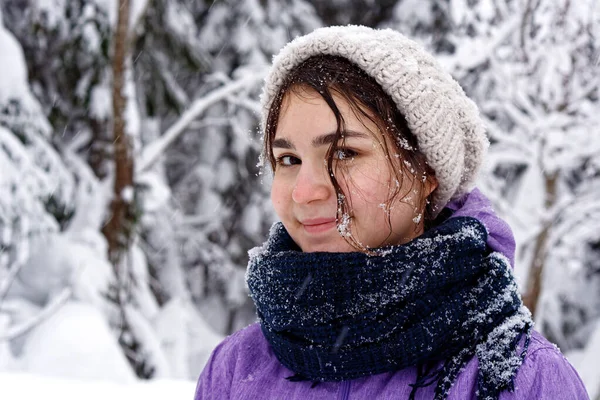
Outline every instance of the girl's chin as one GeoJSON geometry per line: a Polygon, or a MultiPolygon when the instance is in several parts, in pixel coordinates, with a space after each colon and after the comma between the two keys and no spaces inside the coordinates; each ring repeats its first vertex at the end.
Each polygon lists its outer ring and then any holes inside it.
{"type": "Polygon", "coordinates": [[[303,252],[352,252],[357,251],[342,238],[339,235],[336,239],[340,240],[322,241],[302,241],[300,247],[303,252]]]}

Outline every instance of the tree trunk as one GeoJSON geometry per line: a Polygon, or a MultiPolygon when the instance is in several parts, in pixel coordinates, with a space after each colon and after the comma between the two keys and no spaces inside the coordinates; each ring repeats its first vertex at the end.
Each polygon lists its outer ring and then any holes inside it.
{"type": "Polygon", "coordinates": [[[123,92],[125,83],[125,66],[128,49],[129,0],[119,0],[118,21],[114,37],[114,57],[112,65],[113,79],[113,117],[114,147],[114,164],[115,170],[114,191],[109,220],[102,230],[108,242],[108,256],[115,269],[118,277],[119,275],[118,267],[123,254],[127,247],[132,229],[133,219],[132,205],[133,201],[133,160],[131,152],[131,144],[126,132],[125,110],[127,101],[123,92]]]}
{"type": "Polygon", "coordinates": [[[111,205],[111,214],[107,223],[102,230],[108,242],[108,258],[113,266],[116,278],[116,286],[113,300],[120,311],[119,331],[119,342],[123,349],[126,356],[137,376],[146,380],[154,375],[154,367],[143,354],[142,343],[137,336],[139,332],[132,329],[128,315],[136,309],[127,309],[130,292],[132,275],[130,271],[131,261],[125,259],[130,244],[133,231],[134,217],[133,158],[131,141],[126,131],[126,114],[127,99],[124,93],[125,85],[126,62],[128,55],[128,39],[129,24],[130,0],[118,0],[118,21],[113,39],[114,49],[112,66],[113,80],[113,135],[114,157],[114,190],[111,205]]]}
{"type": "MultiPolygon", "coordinates": [[[[552,223],[552,221],[545,221],[544,226],[537,239],[535,245],[534,254],[529,271],[529,275],[527,281],[527,289],[526,293],[523,297],[523,302],[529,309],[534,317],[536,312],[537,305],[542,288],[542,281],[544,265],[544,261],[546,256],[546,245],[552,223]]],[[[556,201],[556,193],[557,173],[545,176],[546,199],[545,200],[545,210],[550,210],[554,205],[556,201]]]]}

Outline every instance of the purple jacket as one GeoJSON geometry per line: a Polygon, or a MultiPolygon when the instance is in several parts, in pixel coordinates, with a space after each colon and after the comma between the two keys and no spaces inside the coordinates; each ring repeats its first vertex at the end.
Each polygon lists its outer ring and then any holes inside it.
{"type": "MultiPolygon", "coordinates": [[[[230,399],[288,399],[407,399],[412,389],[410,385],[417,380],[416,366],[393,372],[385,373],[343,382],[324,382],[311,389],[312,382],[291,382],[284,379],[295,374],[277,360],[257,322],[225,339],[213,352],[199,379],[195,400],[230,399]]],[[[500,400],[517,399],[589,400],[584,385],[574,369],[555,346],[534,330],[527,355],[515,378],[515,392],[502,392],[500,400]]],[[[511,230],[507,224],[494,214],[490,202],[476,189],[460,201],[451,203],[449,207],[455,211],[455,216],[473,216],[483,222],[489,233],[488,244],[493,250],[502,252],[513,262],[515,245],[511,230]]],[[[478,360],[474,356],[458,377],[450,392],[449,400],[476,400],[478,360]]],[[[417,390],[416,399],[433,399],[436,384],[417,390]]]]}
{"type": "MultiPolygon", "coordinates": [[[[395,372],[385,373],[343,382],[324,382],[311,389],[312,382],[290,382],[284,378],[295,375],[278,361],[262,333],[259,324],[255,323],[227,338],[215,349],[200,377],[196,392],[195,400],[231,400],[281,399],[285,400],[334,399],[407,399],[412,389],[409,385],[416,381],[417,371],[414,366],[395,372]]],[[[515,389],[514,393],[502,392],[500,400],[516,399],[589,400],[583,384],[576,372],[555,346],[550,343],[538,333],[534,331],[530,344],[528,354],[515,379],[515,389]]],[[[477,359],[473,357],[459,376],[450,392],[448,400],[476,400],[475,394],[477,377],[477,359]]],[[[417,390],[416,399],[433,399],[435,384],[417,390]]]]}

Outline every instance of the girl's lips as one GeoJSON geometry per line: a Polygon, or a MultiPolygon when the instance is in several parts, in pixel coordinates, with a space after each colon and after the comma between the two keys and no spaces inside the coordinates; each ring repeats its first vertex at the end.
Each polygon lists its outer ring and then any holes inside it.
{"type": "Polygon", "coordinates": [[[336,227],[336,220],[331,218],[319,218],[317,219],[313,219],[305,220],[301,222],[306,232],[311,234],[315,234],[319,233],[324,232],[335,227],[336,227]]]}

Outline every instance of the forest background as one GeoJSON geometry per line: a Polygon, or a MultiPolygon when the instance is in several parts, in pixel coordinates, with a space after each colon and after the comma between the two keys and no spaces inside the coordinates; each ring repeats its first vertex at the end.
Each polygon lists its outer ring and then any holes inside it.
{"type": "Polygon", "coordinates": [[[323,25],[354,24],[393,28],[425,44],[479,105],[491,142],[490,157],[477,184],[513,229],[517,242],[515,273],[527,305],[533,310],[537,329],[558,345],[579,371],[593,400],[600,398],[600,267],[600,3],[596,0],[216,0],[0,0],[0,379],[4,388],[12,382],[22,393],[17,398],[34,398],[33,390],[78,393],[73,385],[116,398],[136,396],[155,382],[145,398],[164,391],[191,398],[195,381],[214,346],[226,335],[256,320],[244,281],[247,251],[263,241],[275,217],[269,202],[269,174],[261,174],[257,165],[261,142],[257,126],[260,87],[273,54],[291,39],[323,25]]]}

